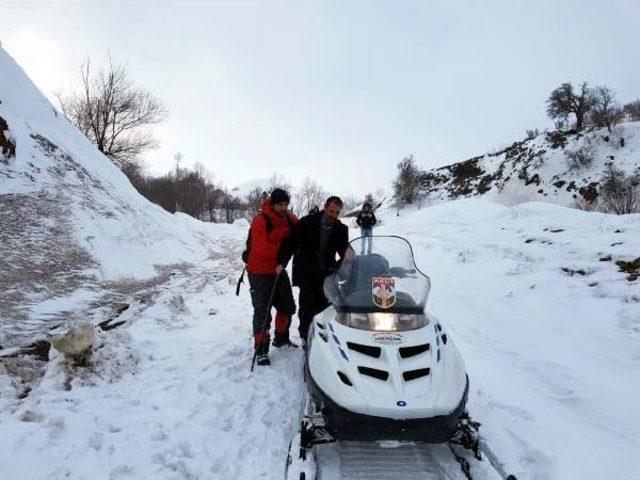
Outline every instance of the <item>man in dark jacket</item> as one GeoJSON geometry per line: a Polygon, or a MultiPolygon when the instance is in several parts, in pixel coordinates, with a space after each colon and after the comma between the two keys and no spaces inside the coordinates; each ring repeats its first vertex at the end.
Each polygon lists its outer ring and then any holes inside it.
{"type": "Polygon", "coordinates": [[[371,203],[365,202],[361,211],[358,215],[356,221],[357,225],[361,228],[362,246],[361,251],[361,255],[365,255],[365,247],[368,239],[368,248],[366,248],[367,255],[372,253],[372,230],[377,222],[377,220],[373,211],[371,203]]]}
{"type": "Polygon", "coordinates": [[[295,305],[290,281],[287,272],[278,267],[277,260],[278,251],[283,242],[289,237],[297,222],[297,218],[288,212],[290,194],[276,187],[262,206],[262,211],[253,219],[250,231],[250,248],[246,267],[251,288],[250,293],[254,310],[253,321],[253,331],[258,365],[269,365],[270,361],[268,357],[271,316],[269,298],[276,281],[272,304],[276,309],[274,346],[296,346],[289,341],[289,329],[292,316],[295,312],[295,305]]]}
{"type": "Polygon", "coordinates": [[[278,254],[278,270],[283,269],[293,254],[293,285],[300,287],[299,304],[299,331],[301,339],[306,342],[309,327],[314,316],[326,308],[329,304],[323,292],[323,284],[326,276],[336,271],[338,267],[337,255],[342,259],[350,254],[348,234],[348,227],[338,220],[343,204],[339,197],[332,196],[327,199],[323,210],[301,218],[292,235],[283,242],[278,254]]]}

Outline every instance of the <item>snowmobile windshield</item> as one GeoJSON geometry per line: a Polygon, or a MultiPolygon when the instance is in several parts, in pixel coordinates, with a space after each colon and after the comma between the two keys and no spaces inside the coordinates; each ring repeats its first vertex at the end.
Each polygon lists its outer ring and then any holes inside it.
{"type": "Polygon", "coordinates": [[[327,277],[324,284],[325,294],[334,307],[341,313],[371,313],[371,312],[397,313],[397,314],[423,314],[430,290],[430,279],[417,268],[410,243],[405,239],[397,236],[373,236],[366,239],[367,245],[363,244],[361,237],[350,242],[349,251],[337,272],[327,277]],[[370,239],[372,245],[370,252],[367,247],[370,239]]]}

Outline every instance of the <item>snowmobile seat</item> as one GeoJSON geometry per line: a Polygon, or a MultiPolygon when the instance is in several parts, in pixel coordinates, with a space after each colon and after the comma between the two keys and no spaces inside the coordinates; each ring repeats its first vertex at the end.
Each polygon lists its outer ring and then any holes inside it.
{"type": "Polygon", "coordinates": [[[377,276],[386,276],[390,274],[389,267],[389,263],[386,258],[379,254],[371,254],[357,257],[356,272],[355,271],[356,279],[355,291],[371,292],[371,278],[377,276]]]}

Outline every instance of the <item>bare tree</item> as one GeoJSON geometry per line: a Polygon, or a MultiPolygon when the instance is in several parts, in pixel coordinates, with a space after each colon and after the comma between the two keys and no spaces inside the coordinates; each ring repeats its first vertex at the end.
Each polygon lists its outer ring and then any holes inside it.
{"type": "Polygon", "coordinates": [[[252,218],[256,215],[261,211],[264,200],[268,198],[268,194],[259,187],[255,187],[247,196],[247,209],[248,213],[252,218]]]}
{"type": "Polygon", "coordinates": [[[220,187],[214,187],[210,191],[208,195],[206,203],[206,207],[209,217],[209,221],[214,222],[218,222],[218,216],[217,214],[220,209],[225,197],[225,191],[220,187]]]}
{"type": "Polygon", "coordinates": [[[292,185],[289,179],[288,179],[283,175],[275,172],[271,174],[268,180],[268,192],[270,193],[273,189],[278,188],[285,190],[291,194],[292,190],[292,185]]]}
{"type": "Polygon", "coordinates": [[[179,210],[201,220],[205,218],[208,212],[207,203],[210,192],[215,188],[213,184],[213,175],[201,162],[197,162],[192,169],[180,167],[181,156],[176,155],[177,160],[176,165],[174,181],[177,194],[177,203],[179,210]]]}
{"type": "Polygon", "coordinates": [[[214,184],[214,176],[212,172],[207,168],[203,162],[196,161],[192,170],[196,173],[202,178],[204,182],[211,185],[214,184]]]}
{"type": "Polygon", "coordinates": [[[88,59],[82,68],[82,80],[83,90],[66,96],[58,93],[58,100],[63,112],[97,147],[100,151],[113,160],[115,164],[125,172],[135,170],[140,157],[145,151],[157,147],[158,143],[152,132],[152,126],[161,122],[166,116],[166,111],[162,104],[147,90],[136,86],[131,80],[125,65],[114,63],[110,57],[107,69],[94,72],[88,59]]]}
{"type": "Polygon", "coordinates": [[[328,194],[320,184],[315,180],[309,177],[306,177],[303,182],[301,187],[297,191],[295,196],[296,200],[296,212],[299,216],[306,215],[315,206],[319,206],[320,209],[328,195],[328,194]]]}
{"type": "Polygon", "coordinates": [[[574,92],[573,86],[569,83],[564,83],[559,87],[552,91],[547,101],[547,113],[550,118],[564,120],[571,114],[576,115],[576,129],[581,129],[587,117],[595,105],[595,98],[592,91],[586,82],[582,82],[579,94],[574,92]]]}
{"type": "Polygon", "coordinates": [[[183,212],[203,221],[217,221],[223,208],[226,193],[214,183],[213,174],[200,162],[196,162],[193,168],[182,166],[183,155],[179,152],[174,155],[175,165],[171,171],[164,175],[157,177],[150,177],[142,176],[142,184],[138,191],[151,201],[161,206],[170,213],[183,212]]]}
{"type": "Polygon", "coordinates": [[[222,202],[221,206],[224,212],[225,216],[225,220],[228,224],[233,223],[234,219],[237,217],[237,213],[242,210],[242,204],[241,200],[237,197],[232,196],[229,192],[225,192],[222,202]]]}
{"type": "Polygon", "coordinates": [[[611,88],[604,86],[598,86],[594,91],[594,105],[590,116],[593,123],[598,126],[602,127],[606,126],[609,132],[611,132],[611,127],[620,121],[623,115],[621,110],[616,101],[615,93],[611,88]]]}
{"type": "Polygon", "coordinates": [[[630,121],[640,121],[640,99],[629,103],[625,105],[623,110],[624,114],[628,117],[630,121]]]}
{"type": "Polygon", "coordinates": [[[539,129],[535,128],[536,129],[526,130],[525,134],[526,136],[526,140],[531,140],[537,137],[540,133],[539,129]]]}
{"type": "Polygon", "coordinates": [[[368,203],[373,206],[374,206],[374,198],[373,193],[369,192],[365,195],[364,202],[368,203]]]}
{"type": "Polygon", "coordinates": [[[393,185],[397,205],[408,204],[412,204],[418,199],[420,190],[420,180],[421,170],[417,165],[413,155],[409,155],[397,164],[398,172],[393,185]]]}

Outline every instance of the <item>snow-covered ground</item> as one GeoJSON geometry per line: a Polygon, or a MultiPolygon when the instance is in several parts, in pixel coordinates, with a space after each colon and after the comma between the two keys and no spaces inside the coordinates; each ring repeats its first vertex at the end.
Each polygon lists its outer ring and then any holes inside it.
{"type": "Polygon", "coordinates": [[[629,282],[613,262],[640,256],[640,215],[620,217],[588,213],[542,203],[526,203],[511,208],[478,200],[464,200],[434,207],[401,217],[398,223],[385,227],[385,231],[402,233],[414,243],[418,262],[430,274],[433,286],[429,309],[443,318],[465,359],[471,380],[469,407],[502,458],[521,478],[638,478],[640,470],[635,460],[640,452],[640,415],[636,400],[640,392],[640,289],[637,281],[629,282]]]}
{"type": "MultiPolygon", "coordinates": [[[[442,319],[465,358],[471,379],[469,408],[508,470],[522,478],[553,479],[595,478],[630,479],[640,476],[638,464],[640,420],[636,399],[640,392],[640,295],[637,282],[629,282],[613,262],[639,254],[640,216],[606,216],[536,202],[509,207],[478,200],[462,200],[394,217],[388,211],[386,226],[378,232],[403,235],[413,243],[418,263],[431,277],[433,285],[429,309],[442,319]]],[[[244,236],[239,232],[225,255],[207,260],[187,274],[176,274],[159,292],[152,305],[133,318],[124,313],[125,326],[99,334],[104,347],[96,351],[95,366],[67,371],[59,357],[53,357],[43,379],[23,401],[3,395],[0,418],[0,477],[5,478],[279,478],[301,400],[302,353],[298,350],[274,351],[272,367],[249,372],[251,355],[249,295],[245,286],[240,297],[234,295],[237,255],[244,236]]]]}
{"type": "MultiPolygon", "coordinates": [[[[0,49],[0,116],[9,126],[2,133],[15,141],[16,156],[0,160],[0,479],[276,479],[282,476],[287,445],[296,427],[303,391],[301,350],[273,351],[271,367],[249,372],[251,356],[251,309],[246,283],[239,297],[234,294],[247,225],[206,225],[180,214],[171,215],[139,196],[123,175],[65,120],[60,118],[15,63],[0,49]],[[89,365],[73,367],[51,348],[41,377],[15,351],[13,341],[43,338],[51,324],[79,317],[102,323],[89,365]]],[[[376,233],[403,235],[413,244],[418,265],[431,276],[433,286],[428,309],[440,317],[465,358],[471,381],[469,409],[507,469],[522,479],[640,479],[639,409],[636,400],[640,394],[640,280],[628,280],[615,263],[640,257],[640,215],[614,216],[585,212],[546,203],[524,203],[512,206],[469,198],[414,211],[379,211],[383,224],[376,233]]]]}

